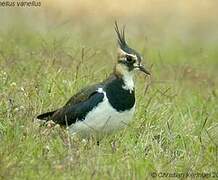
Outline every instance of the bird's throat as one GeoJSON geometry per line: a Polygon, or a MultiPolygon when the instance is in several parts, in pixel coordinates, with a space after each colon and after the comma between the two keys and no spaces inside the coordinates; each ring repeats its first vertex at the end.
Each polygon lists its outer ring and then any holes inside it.
{"type": "Polygon", "coordinates": [[[128,90],[131,92],[134,91],[134,73],[132,71],[128,71],[128,69],[124,66],[120,64],[117,64],[115,67],[114,72],[117,77],[122,79],[124,85],[123,86],[122,85],[123,89],[128,90]]]}
{"type": "Polygon", "coordinates": [[[134,91],[134,85],[133,74],[129,73],[130,74],[126,74],[122,76],[122,77],[124,84],[122,87],[125,89],[130,91],[130,92],[134,91]]]}

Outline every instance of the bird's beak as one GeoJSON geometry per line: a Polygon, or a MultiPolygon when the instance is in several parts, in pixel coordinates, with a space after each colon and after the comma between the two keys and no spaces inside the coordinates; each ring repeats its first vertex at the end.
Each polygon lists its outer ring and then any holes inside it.
{"type": "Polygon", "coordinates": [[[151,75],[149,71],[145,69],[143,65],[139,65],[138,67],[140,71],[141,71],[148,75],[151,75]]]}

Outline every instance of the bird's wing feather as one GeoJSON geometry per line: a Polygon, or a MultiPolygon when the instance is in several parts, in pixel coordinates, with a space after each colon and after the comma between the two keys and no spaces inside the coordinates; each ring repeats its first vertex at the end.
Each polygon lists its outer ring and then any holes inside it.
{"type": "Polygon", "coordinates": [[[52,115],[51,119],[56,123],[63,125],[69,125],[76,122],[78,120],[82,120],[87,113],[100,102],[101,102],[104,96],[103,93],[98,93],[97,89],[104,86],[100,83],[101,84],[94,84],[96,85],[89,86],[83,89],[72,97],[69,100],[63,107],[59,109],[52,115]]]}
{"type": "Polygon", "coordinates": [[[96,92],[98,88],[103,88],[105,85],[106,84],[111,81],[115,79],[117,77],[113,74],[110,74],[108,78],[101,82],[93,85],[88,86],[84,88],[70,98],[67,102],[64,107],[71,105],[77,104],[86,100],[94,93],[96,92]]]}
{"type": "Polygon", "coordinates": [[[77,104],[88,99],[92,94],[96,92],[98,88],[102,87],[102,85],[100,82],[99,84],[95,84],[84,88],[70,98],[65,105],[65,107],[70,105],[77,104]]]}
{"type": "Polygon", "coordinates": [[[100,83],[89,86],[83,89],[70,98],[67,102],[63,107],[51,112],[47,112],[39,115],[40,116],[37,116],[38,119],[42,119],[48,121],[48,120],[52,120],[57,123],[62,125],[66,125],[66,117],[68,118],[67,121],[68,125],[72,124],[73,123],[84,115],[84,112],[86,112],[92,108],[91,106],[93,106],[100,102],[103,98],[102,93],[97,93],[98,88],[103,88],[111,81],[116,78],[112,73],[107,79],[100,83]]]}

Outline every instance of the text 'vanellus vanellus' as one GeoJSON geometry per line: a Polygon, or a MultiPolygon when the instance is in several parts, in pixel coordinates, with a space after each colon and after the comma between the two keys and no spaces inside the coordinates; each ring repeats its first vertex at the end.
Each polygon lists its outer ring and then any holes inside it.
{"type": "Polygon", "coordinates": [[[149,75],[151,74],[145,69],[141,63],[141,57],[139,53],[135,50],[129,47],[125,39],[124,28],[120,31],[116,22],[115,23],[115,30],[117,34],[118,40],[118,49],[117,64],[115,65],[113,73],[105,80],[103,82],[90,86],[83,89],[72,97],[69,100],[64,106],[54,111],[45,113],[37,116],[38,119],[47,120],[45,121],[52,120],[56,123],[68,127],[70,133],[81,134],[79,135],[86,136],[95,135],[96,133],[101,134],[107,134],[124,127],[129,123],[133,116],[135,109],[135,100],[134,83],[133,76],[134,70],[139,70],[149,75]]]}

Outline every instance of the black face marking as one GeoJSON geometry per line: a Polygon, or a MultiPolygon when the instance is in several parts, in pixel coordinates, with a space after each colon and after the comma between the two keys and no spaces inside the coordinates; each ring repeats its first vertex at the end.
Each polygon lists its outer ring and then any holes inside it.
{"type": "Polygon", "coordinates": [[[124,84],[123,80],[118,78],[119,79],[115,79],[111,82],[105,87],[106,94],[110,104],[114,108],[118,111],[122,111],[129,110],[134,106],[135,102],[135,95],[134,91],[127,90],[122,87],[124,84]]]}

